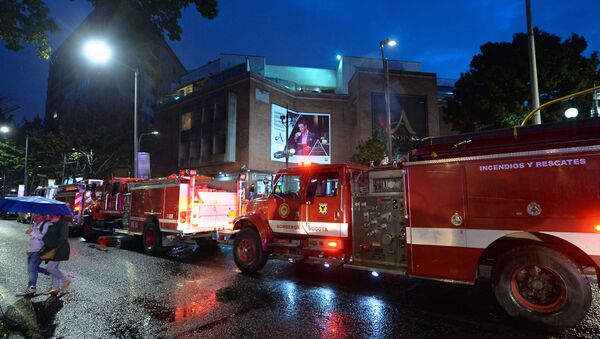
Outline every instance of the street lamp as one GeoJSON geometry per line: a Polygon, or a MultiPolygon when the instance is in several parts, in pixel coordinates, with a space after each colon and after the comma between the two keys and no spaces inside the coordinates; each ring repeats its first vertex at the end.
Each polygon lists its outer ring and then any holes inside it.
{"type": "Polygon", "coordinates": [[[574,118],[578,116],[578,109],[573,107],[572,107],[565,110],[564,115],[566,118],[574,118]]]}
{"type": "MultiPolygon", "coordinates": [[[[4,196],[5,190],[5,184],[6,180],[5,178],[6,174],[4,168],[3,171],[3,175],[1,179],[3,180],[2,185],[1,192],[0,192],[2,196],[4,196]]],[[[5,125],[1,126],[0,127],[0,133],[4,134],[5,135],[10,132],[10,128],[7,126],[3,126],[5,125]]]]}
{"type": "Polygon", "coordinates": [[[138,141],[138,147],[141,151],[141,145],[142,137],[148,135],[157,135],[160,133],[157,131],[151,131],[153,132],[149,132],[140,134],[138,141]]]}
{"type": "Polygon", "coordinates": [[[26,136],[25,154],[24,163],[24,188],[23,195],[26,196],[28,195],[28,144],[29,136],[26,136]]]}
{"type": "Polygon", "coordinates": [[[289,111],[286,107],[286,114],[284,115],[280,115],[280,118],[282,122],[285,126],[285,142],[284,147],[283,154],[285,158],[285,168],[288,168],[289,158],[291,156],[295,154],[295,150],[294,148],[290,149],[288,144],[289,130],[289,111]]]}
{"type": "Polygon", "coordinates": [[[385,102],[386,118],[387,128],[386,143],[388,162],[392,163],[392,147],[391,126],[391,122],[389,84],[389,68],[388,61],[385,57],[384,50],[385,45],[392,47],[397,44],[395,40],[388,38],[380,42],[381,55],[382,55],[383,70],[385,78],[385,102]]]}
{"type": "MultiPolygon", "coordinates": [[[[88,41],[84,46],[83,51],[86,58],[94,63],[101,64],[108,62],[112,57],[112,52],[109,46],[105,42],[97,40],[88,41]]],[[[134,131],[133,135],[134,149],[134,177],[138,177],[138,148],[139,150],[138,138],[138,68],[133,68],[121,63],[124,66],[134,72],[134,113],[133,111],[134,119],[133,125],[134,131]]]]}

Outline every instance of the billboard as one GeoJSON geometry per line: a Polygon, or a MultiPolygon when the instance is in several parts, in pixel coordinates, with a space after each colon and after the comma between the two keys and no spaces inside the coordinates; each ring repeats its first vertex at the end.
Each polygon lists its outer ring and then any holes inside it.
{"type": "Polygon", "coordinates": [[[326,113],[314,113],[296,112],[274,104],[271,104],[271,160],[285,162],[285,156],[286,144],[289,151],[289,162],[295,163],[304,162],[310,162],[324,164],[331,164],[331,147],[330,143],[331,137],[330,114],[326,113]],[[286,113],[287,112],[288,132],[286,136],[286,113]]]}

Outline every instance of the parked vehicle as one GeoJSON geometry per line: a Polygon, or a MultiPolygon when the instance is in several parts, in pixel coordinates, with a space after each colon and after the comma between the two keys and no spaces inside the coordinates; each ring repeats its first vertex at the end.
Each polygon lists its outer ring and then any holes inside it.
{"type": "Polygon", "coordinates": [[[474,284],[484,267],[492,269],[491,283],[498,302],[509,315],[550,327],[572,327],[586,316],[592,301],[590,283],[583,271],[590,270],[600,273],[600,139],[600,119],[589,119],[429,139],[416,144],[407,162],[398,167],[373,169],[349,165],[319,165],[282,169],[276,174],[273,193],[268,198],[252,200],[247,207],[247,213],[235,220],[234,259],[238,268],[244,272],[259,271],[269,258],[370,271],[374,274],[398,274],[450,282],[474,284]]]}
{"type": "Polygon", "coordinates": [[[17,215],[17,221],[19,222],[28,224],[31,223],[32,218],[32,214],[29,212],[18,212],[17,215]]]}
{"type": "Polygon", "coordinates": [[[240,204],[234,186],[229,191],[217,188],[212,178],[193,175],[179,177],[175,175],[167,178],[153,179],[117,178],[105,181],[101,190],[92,203],[91,214],[84,216],[83,227],[83,237],[89,241],[95,241],[99,235],[117,233],[140,236],[145,250],[149,254],[156,254],[164,247],[170,247],[189,240],[195,241],[202,246],[215,245],[220,233],[229,234],[233,226],[233,220],[238,214],[240,204]]]}

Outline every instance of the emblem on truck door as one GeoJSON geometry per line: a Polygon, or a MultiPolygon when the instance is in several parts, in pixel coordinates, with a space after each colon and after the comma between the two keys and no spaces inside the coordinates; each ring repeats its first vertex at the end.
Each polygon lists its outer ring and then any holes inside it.
{"type": "Polygon", "coordinates": [[[459,226],[463,223],[463,219],[461,215],[457,213],[454,213],[451,218],[451,223],[455,226],[459,226]]]}
{"type": "Polygon", "coordinates": [[[319,209],[319,214],[323,214],[323,215],[327,214],[328,210],[328,204],[326,203],[319,203],[318,207],[319,209]]]}
{"type": "Polygon", "coordinates": [[[541,214],[542,212],[541,206],[537,203],[537,202],[533,201],[529,203],[527,207],[527,213],[532,216],[537,216],[541,214]]]}
{"type": "Polygon", "coordinates": [[[278,211],[281,218],[285,218],[289,215],[290,211],[289,205],[285,203],[282,203],[279,207],[278,211]]]}

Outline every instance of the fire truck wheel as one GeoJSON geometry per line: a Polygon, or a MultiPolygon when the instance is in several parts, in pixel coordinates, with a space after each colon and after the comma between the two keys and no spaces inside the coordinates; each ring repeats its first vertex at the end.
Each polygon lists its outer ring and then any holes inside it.
{"type": "Polygon", "coordinates": [[[153,223],[147,223],[144,228],[144,230],[142,238],[144,251],[148,254],[153,255],[158,255],[161,248],[161,235],[160,231],[157,226],[153,223]]]}
{"type": "Polygon", "coordinates": [[[577,266],[570,258],[555,250],[539,246],[529,246],[509,252],[500,259],[494,271],[494,292],[499,303],[508,314],[513,317],[533,322],[543,326],[562,328],[574,326],[584,318],[590,309],[592,298],[590,283],[577,266]]]}
{"type": "Polygon", "coordinates": [[[260,238],[259,234],[252,228],[243,228],[236,236],[234,240],[233,249],[234,260],[238,268],[245,273],[253,273],[263,268],[267,260],[267,254],[262,249],[260,238]]]}
{"type": "Polygon", "coordinates": [[[86,218],[82,227],[82,235],[87,242],[96,242],[96,241],[98,237],[94,230],[93,229],[93,220],[89,218],[86,218]]]}

